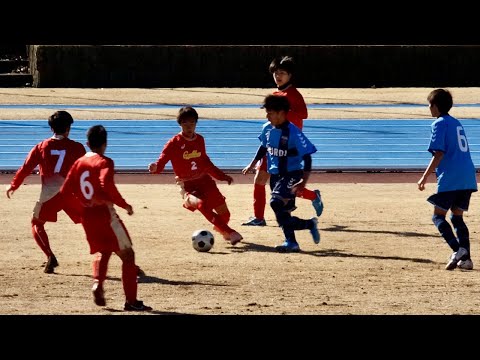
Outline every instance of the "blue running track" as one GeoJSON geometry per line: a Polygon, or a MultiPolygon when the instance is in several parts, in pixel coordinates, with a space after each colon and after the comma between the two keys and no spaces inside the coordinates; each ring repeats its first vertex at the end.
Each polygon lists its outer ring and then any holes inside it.
{"type": "MultiPolygon", "coordinates": [[[[381,171],[424,170],[432,157],[427,151],[430,135],[430,125],[433,119],[411,120],[400,119],[378,120],[332,120],[311,119],[304,121],[304,132],[316,146],[318,151],[313,157],[313,170],[324,171],[381,171]]],[[[69,137],[85,144],[85,134],[90,125],[103,124],[107,129],[109,136],[107,155],[115,161],[116,169],[120,171],[147,171],[147,165],[157,159],[166,141],[179,132],[179,127],[175,120],[105,120],[99,121],[76,120],[69,137]]],[[[207,151],[215,164],[225,170],[239,170],[246,166],[254,155],[259,144],[258,135],[265,120],[200,120],[196,130],[206,138],[207,151]]],[[[52,134],[45,119],[41,120],[0,120],[0,171],[15,171],[21,165],[32,146],[52,134]]],[[[480,119],[460,119],[465,128],[475,166],[480,169],[480,119]]],[[[172,169],[169,163],[165,169],[172,169]]]]}

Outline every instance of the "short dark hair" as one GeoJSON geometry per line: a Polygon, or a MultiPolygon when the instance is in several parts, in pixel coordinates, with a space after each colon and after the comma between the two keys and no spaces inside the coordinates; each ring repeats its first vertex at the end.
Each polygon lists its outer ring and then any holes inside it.
{"type": "Polygon", "coordinates": [[[281,56],[276,58],[270,63],[269,68],[270,73],[274,74],[273,73],[278,70],[283,70],[290,74],[293,74],[295,70],[295,64],[293,58],[290,56],[281,56]]]}
{"type": "Polygon", "coordinates": [[[448,90],[444,89],[436,89],[432,91],[431,91],[427,98],[428,102],[432,105],[436,105],[441,114],[448,114],[449,110],[452,108],[453,104],[453,99],[451,94],[448,90]]]}
{"type": "Polygon", "coordinates": [[[280,95],[270,94],[265,97],[264,102],[262,108],[264,108],[267,110],[279,111],[284,110],[282,111],[288,112],[290,109],[290,105],[288,100],[286,96],[282,95],[280,95]]]}
{"type": "Polygon", "coordinates": [[[49,126],[52,128],[55,134],[61,134],[65,133],[74,121],[71,115],[66,111],[57,111],[50,116],[49,115],[48,122],[49,126]]]}
{"type": "Polygon", "coordinates": [[[180,124],[183,119],[190,118],[194,118],[196,123],[198,120],[198,114],[196,110],[192,107],[190,106],[186,106],[179,109],[177,116],[177,123],[180,124]]]}
{"type": "Polygon", "coordinates": [[[97,149],[99,148],[107,142],[107,132],[105,128],[101,125],[96,125],[91,127],[90,127],[87,132],[87,138],[90,149],[97,149]]]}

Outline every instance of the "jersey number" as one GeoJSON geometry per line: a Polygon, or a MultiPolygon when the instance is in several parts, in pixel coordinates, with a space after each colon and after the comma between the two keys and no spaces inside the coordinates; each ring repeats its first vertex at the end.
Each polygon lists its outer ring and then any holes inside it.
{"type": "Polygon", "coordinates": [[[80,179],[80,188],[84,197],[88,200],[92,199],[94,191],[93,185],[87,179],[90,175],[89,171],[85,171],[81,174],[80,179]]]}
{"type": "Polygon", "coordinates": [[[66,150],[51,150],[51,155],[58,156],[60,156],[59,157],[56,164],[54,169],[54,173],[59,173],[63,164],[64,158],[65,158],[66,150]]]}
{"type": "Polygon", "coordinates": [[[197,167],[197,165],[195,161],[192,161],[191,164],[191,170],[195,170],[199,169],[197,167]]]}
{"type": "Polygon", "coordinates": [[[460,132],[464,131],[463,127],[459,126],[458,125],[456,129],[457,131],[457,135],[459,147],[462,152],[467,152],[468,150],[468,145],[467,140],[465,135],[460,132]]]}

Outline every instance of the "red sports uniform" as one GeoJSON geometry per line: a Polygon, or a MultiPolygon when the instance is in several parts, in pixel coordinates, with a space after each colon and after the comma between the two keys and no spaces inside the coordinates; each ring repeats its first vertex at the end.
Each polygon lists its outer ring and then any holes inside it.
{"type": "Polygon", "coordinates": [[[308,113],[306,104],[303,97],[295,86],[291,85],[283,90],[279,90],[272,93],[275,95],[282,95],[286,96],[289,101],[290,106],[290,110],[287,115],[287,119],[301,130],[303,129],[303,120],[308,118],[308,113]]]}
{"type": "MultiPolygon", "coordinates": [[[[289,101],[290,106],[290,110],[287,116],[287,119],[301,130],[303,129],[303,120],[308,118],[308,114],[307,107],[303,97],[296,87],[292,85],[283,90],[279,90],[272,93],[275,95],[281,95],[286,96],[289,101]]],[[[261,170],[267,172],[267,161],[265,155],[260,161],[257,167],[261,170]]]]}
{"type": "Polygon", "coordinates": [[[105,156],[93,152],[89,152],[74,163],[67,177],[61,190],[62,194],[73,194],[81,203],[84,208],[82,222],[90,248],[90,253],[103,252],[116,252],[133,246],[126,228],[114,209],[113,204],[126,209],[128,205],[117,189],[114,180],[114,164],[113,160],[105,156]]]}
{"type": "Polygon", "coordinates": [[[79,213],[80,209],[74,202],[68,201],[58,193],[70,168],[75,161],[86,153],[84,146],[80,143],[64,137],[60,135],[55,135],[50,138],[43,141],[34,146],[29,153],[24,163],[19,169],[12,180],[11,185],[12,190],[18,189],[28,175],[30,175],[38,164],[42,183],[42,187],[39,201],[36,204],[33,213],[33,218],[42,221],[57,222],[57,213],[63,209],[76,224],[80,222],[79,213]]]}
{"type": "Polygon", "coordinates": [[[187,139],[180,133],[169,140],[164,147],[157,162],[157,169],[155,173],[161,173],[168,162],[170,160],[179,184],[181,182],[185,192],[192,194],[201,199],[211,208],[215,208],[225,203],[225,198],[220,192],[211,176],[216,179],[226,181],[225,173],[216,167],[211,161],[206,152],[204,137],[196,133],[193,139],[187,139]]]}

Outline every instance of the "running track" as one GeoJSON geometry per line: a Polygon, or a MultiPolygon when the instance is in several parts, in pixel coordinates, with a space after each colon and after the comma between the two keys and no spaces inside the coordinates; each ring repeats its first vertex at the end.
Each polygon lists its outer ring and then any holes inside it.
{"type": "MultiPolygon", "coordinates": [[[[319,171],[383,171],[424,170],[432,156],[426,151],[429,142],[431,119],[343,120],[308,119],[304,124],[304,132],[316,146],[319,151],[313,155],[313,169],[319,171]]],[[[76,120],[70,134],[72,139],[85,143],[85,133],[90,126],[102,123],[107,129],[110,136],[106,155],[112,158],[118,171],[146,171],[148,163],[156,160],[166,141],[180,130],[175,120],[160,120],[76,120]]],[[[200,120],[196,130],[206,138],[207,151],[214,163],[221,168],[227,170],[239,170],[246,166],[254,155],[259,143],[257,137],[265,120],[252,119],[234,120],[200,120]]],[[[0,120],[0,171],[12,171],[17,169],[23,162],[31,147],[51,134],[46,119],[40,120],[0,120]]],[[[480,119],[460,119],[466,130],[475,167],[480,168],[480,119]]],[[[94,108],[145,107],[141,105],[44,105],[49,108],[72,109],[82,107],[94,108]]],[[[204,107],[243,107],[259,105],[238,104],[236,105],[204,105],[204,107]]],[[[28,106],[40,108],[42,105],[1,105],[0,107],[24,107],[28,106]]],[[[371,104],[369,105],[347,105],[349,107],[372,106],[387,106],[371,104]]],[[[461,104],[455,106],[480,106],[480,104],[461,104]]],[[[170,105],[148,105],[166,108],[170,105]]],[[[168,163],[166,170],[172,169],[168,163]]],[[[340,104],[330,104],[338,106],[347,106],[340,104]]],[[[180,105],[171,105],[176,108],[180,105]]],[[[308,106],[313,108],[315,104],[308,106]]]]}

